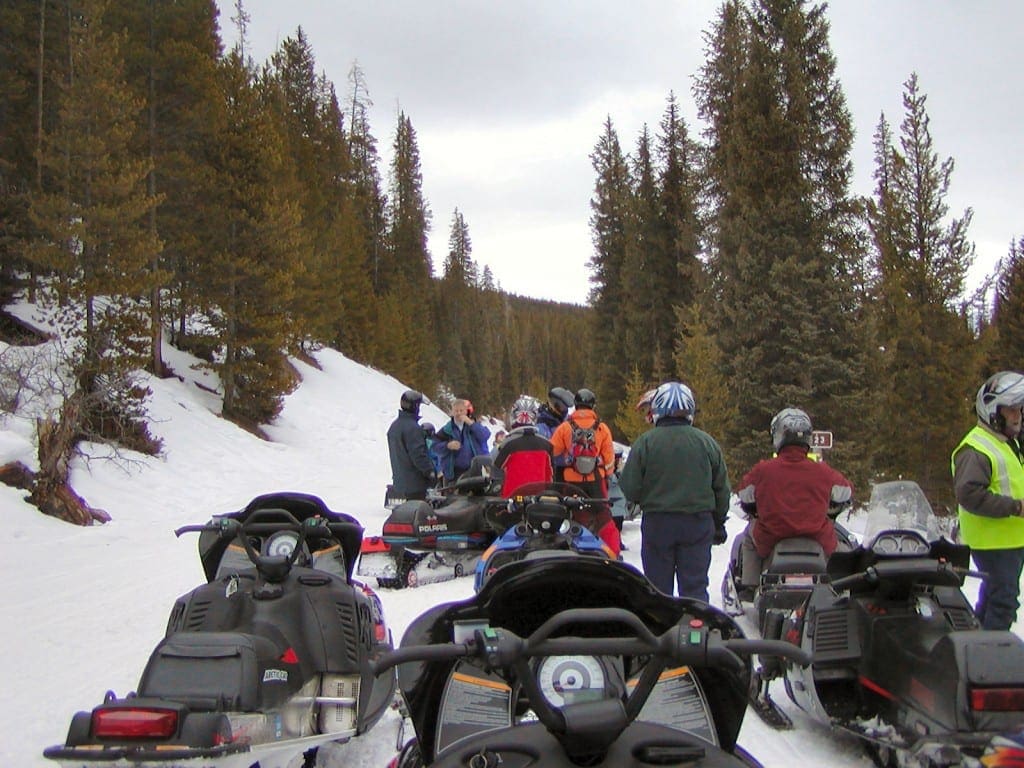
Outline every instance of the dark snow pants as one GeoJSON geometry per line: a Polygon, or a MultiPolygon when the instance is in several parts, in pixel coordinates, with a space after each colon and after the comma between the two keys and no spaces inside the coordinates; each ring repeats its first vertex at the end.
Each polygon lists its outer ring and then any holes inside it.
{"type": "Polygon", "coordinates": [[[711,562],[711,551],[715,529],[713,513],[690,513],[674,512],[652,513],[645,511],[641,520],[641,558],[645,576],[658,590],[671,596],[676,586],[680,597],[690,597],[708,602],[708,573],[711,562]]]}
{"type": "Polygon", "coordinates": [[[1016,613],[1019,606],[1020,579],[1024,568],[1024,547],[1013,549],[983,550],[973,550],[971,554],[977,569],[987,575],[981,587],[975,612],[985,630],[1009,630],[1016,619],[1016,613]]]}

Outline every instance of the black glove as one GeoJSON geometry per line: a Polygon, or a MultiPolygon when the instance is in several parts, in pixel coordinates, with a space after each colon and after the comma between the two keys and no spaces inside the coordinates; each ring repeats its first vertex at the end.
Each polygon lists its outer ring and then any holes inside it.
{"type": "Polygon", "coordinates": [[[716,525],[713,541],[713,545],[719,545],[723,544],[727,541],[728,535],[724,525],[720,526],[716,525]]]}

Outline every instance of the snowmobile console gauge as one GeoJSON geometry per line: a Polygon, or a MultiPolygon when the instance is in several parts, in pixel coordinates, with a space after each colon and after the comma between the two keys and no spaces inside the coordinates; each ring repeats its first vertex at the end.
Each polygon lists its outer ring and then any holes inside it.
{"type": "Polygon", "coordinates": [[[931,549],[926,541],[917,534],[904,532],[898,533],[887,533],[877,535],[870,548],[875,554],[884,555],[893,555],[897,554],[908,555],[927,555],[931,549]]]}
{"type": "Polygon", "coordinates": [[[299,542],[299,534],[293,531],[286,530],[274,533],[267,540],[264,549],[264,554],[270,556],[278,556],[287,558],[291,556],[299,542]]]}
{"type": "Polygon", "coordinates": [[[552,656],[541,659],[537,667],[537,678],[542,693],[551,706],[559,708],[569,704],[606,698],[605,670],[600,660],[593,656],[574,655],[572,656],[552,656]]]}

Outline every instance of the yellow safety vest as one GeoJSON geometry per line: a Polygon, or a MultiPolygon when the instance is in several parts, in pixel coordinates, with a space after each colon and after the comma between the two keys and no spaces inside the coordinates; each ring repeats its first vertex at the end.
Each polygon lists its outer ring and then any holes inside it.
{"type": "MultiPolygon", "coordinates": [[[[1024,466],[1008,442],[1000,439],[980,426],[975,426],[954,449],[951,459],[951,470],[955,473],[955,456],[963,446],[969,446],[989,459],[992,469],[988,490],[992,493],[1018,499],[1024,498],[1024,466]]],[[[993,518],[977,515],[959,505],[958,512],[962,540],[973,549],[984,550],[1017,548],[1024,547],[1024,517],[993,518]]]]}

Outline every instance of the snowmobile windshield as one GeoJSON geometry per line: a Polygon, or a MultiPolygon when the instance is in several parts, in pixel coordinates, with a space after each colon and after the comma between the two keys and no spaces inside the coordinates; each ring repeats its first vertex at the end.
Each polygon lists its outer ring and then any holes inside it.
{"type": "Polygon", "coordinates": [[[918,484],[912,481],[892,481],[877,484],[873,488],[868,505],[868,516],[863,538],[867,548],[880,532],[896,530],[909,530],[917,532],[928,542],[937,541],[941,536],[938,521],[926,496],[918,484]]]}

